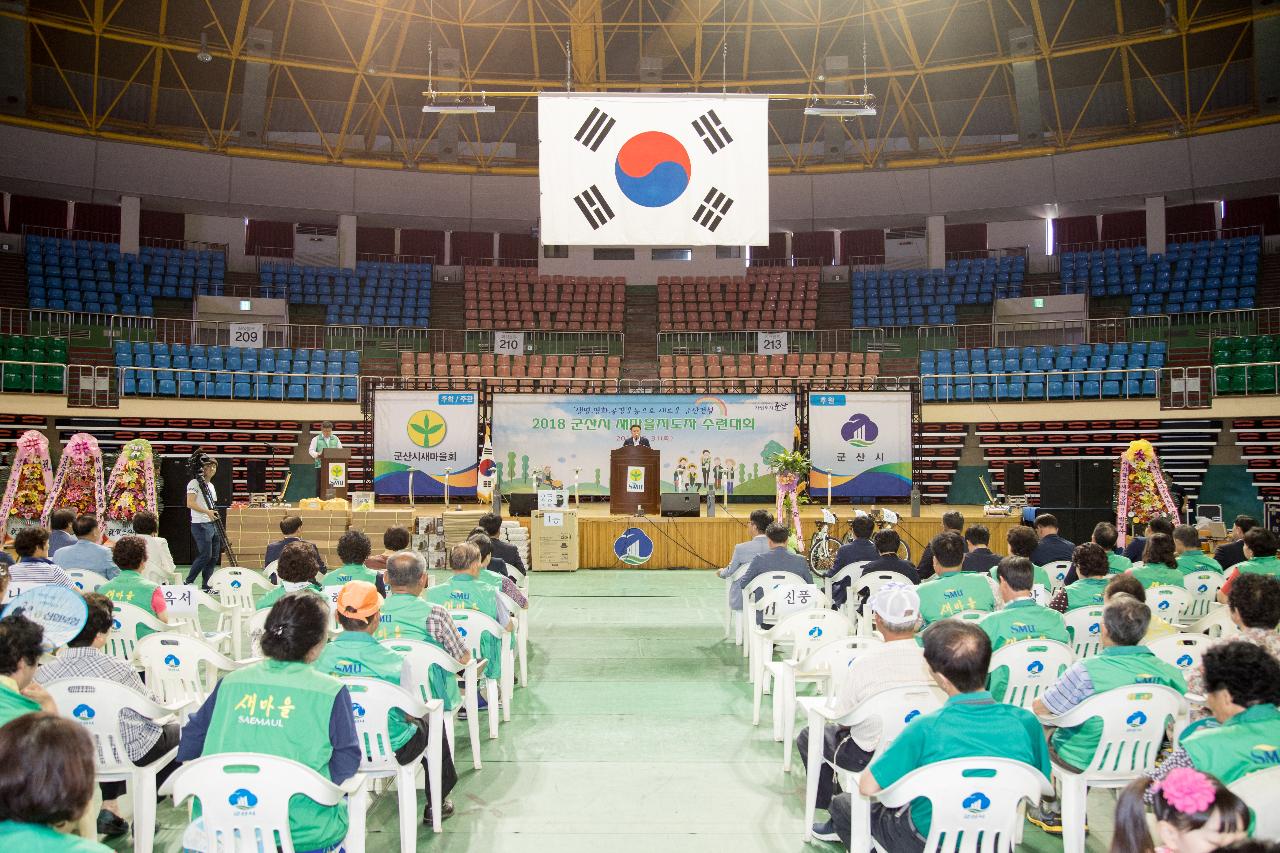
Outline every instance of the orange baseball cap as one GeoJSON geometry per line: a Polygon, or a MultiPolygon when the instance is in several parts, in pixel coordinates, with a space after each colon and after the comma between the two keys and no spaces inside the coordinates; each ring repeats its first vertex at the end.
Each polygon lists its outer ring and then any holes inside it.
{"type": "Polygon", "coordinates": [[[345,584],[339,592],[336,601],[338,614],[343,616],[364,619],[379,611],[383,601],[374,584],[366,581],[353,580],[345,584]]]}

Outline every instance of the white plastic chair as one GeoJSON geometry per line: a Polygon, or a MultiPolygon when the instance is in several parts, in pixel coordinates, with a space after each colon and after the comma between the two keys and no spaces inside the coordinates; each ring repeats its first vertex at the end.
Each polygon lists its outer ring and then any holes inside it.
{"type": "Polygon", "coordinates": [[[184,764],[167,781],[163,790],[172,793],[176,806],[193,797],[200,800],[204,830],[208,839],[207,853],[253,853],[278,847],[282,853],[296,853],[290,830],[289,801],[292,796],[301,795],[322,806],[335,806],[347,799],[349,826],[343,845],[345,853],[365,853],[365,825],[368,797],[365,775],[358,773],[339,786],[299,762],[272,755],[253,753],[223,753],[198,758],[184,764]]]}
{"type": "Polygon", "coordinates": [[[131,665],[134,663],[133,654],[137,641],[137,627],[142,626],[148,628],[155,632],[172,632],[171,626],[157,619],[147,611],[135,605],[119,602],[113,602],[114,622],[104,650],[107,654],[131,665]]]}
{"type": "MultiPolygon", "coordinates": [[[[947,695],[934,683],[892,687],[869,697],[848,713],[841,715],[830,705],[828,697],[802,697],[797,701],[806,713],[809,732],[808,740],[804,838],[808,840],[812,835],[820,771],[825,760],[823,755],[825,723],[831,723],[853,727],[874,719],[879,720],[881,733],[875,751],[882,752],[898,736],[908,723],[920,715],[941,708],[947,695]]],[[[859,802],[865,806],[866,801],[856,796],[852,798],[854,807],[852,850],[865,850],[870,846],[869,812],[859,815],[859,802]]],[[[843,790],[856,792],[859,774],[838,769],[843,790]]]]}
{"type": "Polygon", "coordinates": [[[964,610],[952,613],[945,618],[971,622],[979,622],[994,611],[985,611],[984,610],[964,610]]]}
{"type": "Polygon", "coordinates": [[[1101,648],[1102,639],[1101,634],[1103,614],[1103,607],[1094,605],[1070,610],[1064,616],[1065,623],[1072,640],[1072,648],[1077,660],[1098,654],[1101,648]]]}
{"type": "Polygon", "coordinates": [[[101,575],[93,571],[80,569],[66,569],[66,573],[78,590],[82,592],[97,592],[100,587],[106,583],[106,579],[101,575]]]}
{"type": "Polygon", "coordinates": [[[484,634],[490,634],[498,638],[501,650],[501,674],[498,680],[485,674],[486,690],[486,700],[488,705],[489,739],[498,738],[498,726],[499,714],[505,722],[510,720],[511,704],[514,687],[514,662],[513,639],[506,630],[488,615],[472,610],[454,610],[450,612],[460,635],[474,658],[481,658],[481,639],[484,634]]]}
{"type": "Polygon", "coordinates": [[[221,604],[229,606],[237,606],[247,613],[252,612],[255,607],[254,591],[259,590],[264,593],[275,588],[264,575],[256,571],[241,567],[225,567],[217,570],[211,575],[208,586],[217,591],[221,604]]]}
{"type": "Polygon", "coordinates": [[[1085,844],[1086,802],[1089,788],[1119,789],[1140,777],[1155,765],[1169,719],[1175,720],[1175,731],[1179,728],[1177,721],[1186,716],[1187,706],[1184,697],[1172,688],[1154,684],[1136,684],[1095,694],[1061,716],[1043,718],[1045,724],[1061,728],[1073,728],[1097,718],[1102,726],[1097,748],[1088,767],[1079,772],[1070,771],[1055,763],[1052,770],[1061,790],[1064,853],[1083,853],[1085,844]]]}
{"type": "Polygon", "coordinates": [[[753,628],[752,641],[758,645],[753,654],[755,673],[753,680],[753,725],[759,724],[762,695],[773,671],[772,667],[774,646],[788,645],[793,647],[792,659],[804,658],[812,648],[827,641],[848,636],[852,631],[852,627],[843,615],[835,611],[816,608],[791,614],[771,628],[765,629],[753,628]]]}
{"type": "Polygon", "coordinates": [[[1217,596],[1225,582],[1226,578],[1222,573],[1210,571],[1193,572],[1184,576],[1184,586],[1191,600],[1184,614],[1186,619],[1199,619],[1211,611],[1217,603],[1217,596]]]}
{"type": "MultiPolygon", "coordinates": [[[[867,600],[886,584],[893,582],[908,584],[908,579],[903,575],[893,572],[886,571],[875,573],[861,577],[852,585],[848,593],[849,597],[846,602],[853,600],[862,601],[862,592],[866,591],[867,600]]],[[[872,633],[874,620],[864,617],[859,619],[856,628],[859,635],[868,636],[872,633]]]]}
{"type": "Polygon", "coordinates": [[[773,726],[775,740],[783,743],[783,770],[788,773],[791,769],[797,702],[798,698],[797,685],[801,683],[817,683],[819,695],[833,697],[844,673],[856,658],[868,648],[880,644],[882,640],[871,637],[844,636],[827,640],[816,647],[809,646],[802,655],[798,648],[790,659],[768,663],[767,667],[774,681],[773,694],[773,726]]]}
{"type": "Polygon", "coordinates": [[[743,658],[749,658],[751,646],[749,639],[751,628],[757,626],[756,614],[760,610],[764,595],[769,591],[784,587],[793,588],[806,585],[804,580],[798,575],[788,572],[772,572],[755,577],[742,591],[742,602],[741,621],[743,640],[743,658]],[[761,596],[761,601],[756,600],[757,591],[761,596]]]}
{"type": "Polygon", "coordinates": [[[1008,676],[1003,702],[1018,707],[1029,709],[1036,698],[1059,678],[1062,672],[1075,661],[1075,655],[1070,646],[1053,640],[1035,639],[1007,644],[994,653],[988,671],[993,672],[1002,667],[1007,668],[1008,676]]]}
{"type": "Polygon", "coordinates": [[[1240,634],[1240,628],[1231,617],[1230,608],[1225,605],[1215,605],[1205,614],[1183,629],[1188,633],[1203,633],[1213,638],[1230,637],[1240,634]]]}
{"type": "Polygon", "coordinates": [[[477,770],[481,769],[478,699],[478,674],[485,662],[474,655],[466,665],[460,663],[442,649],[427,642],[409,639],[381,640],[381,645],[403,656],[405,660],[405,668],[402,677],[402,685],[417,695],[420,700],[427,703],[446,698],[432,694],[430,679],[430,669],[433,665],[441,667],[449,678],[455,678],[461,672],[464,682],[462,704],[457,708],[443,711],[446,738],[455,755],[455,726],[459,711],[465,709],[468,732],[471,747],[473,768],[477,770]]]}
{"type": "Polygon", "coordinates": [[[204,641],[216,647],[231,650],[230,646],[234,636],[233,631],[236,620],[234,607],[223,603],[199,589],[195,589],[190,591],[196,610],[190,613],[172,613],[170,624],[174,630],[204,641]],[[214,631],[203,631],[202,610],[211,612],[216,618],[214,631]]]}
{"type": "MultiPolygon", "coordinates": [[[[783,624],[790,615],[825,608],[826,599],[815,584],[802,584],[791,586],[780,586],[765,590],[761,599],[756,604],[755,611],[763,615],[763,626],[756,626],[754,616],[747,626],[748,666],[748,680],[753,682],[762,675],[764,661],[771,659],[773,646],[764,641],[775,635],[767,633],[774,628],[783,624]]],[[[785,638],[776,642],[790,643],[790,638],[785,638]]]]}
{"type": "Polygon", "coordinates": [[[134,661],[142,668],[149,691],[163,702],[197,708],[212,694],[222,674],[235,670],[243,665],[223,655],[212,646],[202,640],[176,632],[163,632],[149,635],[139,640],[134,650],[134,661]]]}
{"type": "Polygon", "coordinates": [[[136,766],[128,757],[120,727],[121,710],[128,709],[161,725],[172,720],[177,707],[162,705],[120,683],[105,679],[75,678],[51,681],[44,685],[62,714],[75,720],[84,726],[94,743],[98,782],[126,782],[133,806],[134,850],[138,853],[150,853],[153,849],[157,809],[157,775],[177,754],[177,746],[148,765],[136,766]]]}
{"type": "MultiPolygon", "coordinates": [[[[945,850],[949,853],[1011,853],[1020,841],[1026,801],[1036,806],[1043,797],[1053,796],[1053,787],[1038,769],[1021,761],[992,757],[968,757],[935,762],[913,771],[876,795],[875,799],[887,808],[902,808],[917,798],[927,798],[932,806],[930,831],[924,846],[925,851],[945,850]]],[[[880,844],[873,842],[874,849],[888,853],[880,844]]]]}
{"type": "Polygon", "coordinates": [[[357,735],[362,751],[361,773],[371,779],[392,778],[396,780],[399,816],[400,853],[413,853],[417,847],[417,826],[419,821],[416,791],[416,777],[421,755],[402,766],[389,739],[388,714],[402,712],[412,717],[428,719],[428,744],[425,752],[427,759],[434,833],[441,832],[441,792],[443,725],[443,702],[439,700],[423,703],[401,686],[370,678],[342,678],[343,683],[350,691],[357,735]]]}
{"type": "Polygon", "coordinates": [[[825,581],[823,588],[829,598],[832,589],[837,583],[845,580],[849,582],[847,595],[844,607],[848,607],[851,595],[858,582],[863,569],[868,561],[856,561],[845,566],[837,573],[825,581]]]}
{"type": "MultiPolygon", "coordinates": [[[[518,670],[513,672],[513,678],[516,678],[522,687],[528,687],[527,659],[529,615],[528,609],[519,607],[514,600],[502,592],[498,592],[499,597],[507,608],[516,625],[514,640],[515,644],[514,649],[518,670]]],[[[504,710],[504,720],[509,720],[509,716],[504,710]]]]}
{"type": "Polygon", "coordinates": [[[1254,838],[1275,841],[1280,839],[1280,766],[1249,773],[1226,786],[1247,804],[1253,812],[1255,817],[1254,838]]]}
{"type": "Polygon", "coordinates": [[[1065,586],[1065,579],[1071,567],[1071,563],[1068,559],[1059,561],[1052,561],[1042,566],[1048,575],[1054,591],[1055,591],[1065,586]]]}
{"type": "Polygon", "coordinates": [[[1203,651],[1215,641],[1203,634],[1178,633],[1161,638],[1147,645],[1151,652],[1165,662],[1178,667],[1185,673],[1196,667],[1201,663],[1203,651]]]}
{"type": "Polygon", "coordinates": [[[1151,586],[1146,591],[1146,602],[1154,614],[1171,623],[1176,623],[1182,620],[1191,602],[1191,596],[1184,588],[1161,584],[1151,586]]]}
{"type": "Polygon", "coordinates": [[[247,621],[246,627],[250,640],[250,658],[261,656],[260,640],[265,628],[265,622],[270,613],[270,608],[252,611],[247,621]]]}

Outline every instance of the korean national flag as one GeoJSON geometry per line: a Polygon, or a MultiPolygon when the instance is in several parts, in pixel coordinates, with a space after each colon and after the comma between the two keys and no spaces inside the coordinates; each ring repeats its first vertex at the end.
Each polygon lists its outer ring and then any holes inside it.
{"type": "Polygon", "coordinates": [[[767,98],[759,96],[619,95],[581,94],[542,94],[539,99],[541,242],[548,245],[650,245],[673,246],[712,245],[762,245],[768,242],[767,98]]]}

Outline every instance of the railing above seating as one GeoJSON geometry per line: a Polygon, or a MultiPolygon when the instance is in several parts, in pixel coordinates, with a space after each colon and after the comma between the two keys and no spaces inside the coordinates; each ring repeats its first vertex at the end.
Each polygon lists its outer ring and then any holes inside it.
{"type": "Polygon", "coordinates": [[[1280,334],[1280,307],[1260,308],[1210,312],[1208,321],[1211,343],[1214,338],[1223,337],[1241,337],[1260,334],[1280,334]]]}
{"type": "MultiPolygon", "coordinates": [[[[113,340],[144,340],[162,343],[181,343],[199,345],[235,346],[236,342],[231,339],[231,322],[124,315],[105,315],[108,321],[108,336],[113,340]]],[[[272,348],[283,347],[361,350],[365,346],[366,328],[362,326],[325,324],[320,325],[264,323],[262,347],[272,348]]]]}
{"type": "Polygon", "coordinates": [[[436,257],[432,255],[389,254],[371,253],[358,253],[356,256],[357,262],[408,264],[436,264],[436,257]]]}
{"type": "MultiPolygon", "coordinates": [[[[43,226],[25,225],[22,229],[23,236],[34,236],[119,244],[122,236],[118,233],[89,231],[82,229],[62,229],[43,226]]],[[[220,252],[225,258],[229,244],[180,239],[140,236],[139,242],[140,247],[176,249],[220,252]]]]}
{"type": "Polygon", "coordinates": [[[834,259],[829,257],[803,257],[790,256],[782,258],[751,258],[748,267],[817,267],[834,265],[834,259]]]}
{"type": "Polygon", "coordinates": [[[1062,345],[1084,343],[1111,343],[1133,341],[1167,340],[1170,323],[1170,315],[1144,315],[1132,317],[1098,318],[1080,320],[995,322],[991,323],[921,326],[914,329],[921,349],[946,349],[996,346],[1062,345]]]}
{"type": "Polygon", "coordinates": [[[501,258],[479,257],[463,257],[460,264],[464,266],[509,267],[536,268],[538,264],[538,258],[501,258]]]}
{"type": "Polygon", "coordinates": [[[1236,238],[1255,236],[1262,238],[1264,229],[1259,225],[1252,225],[1232,228],[1223,228],[1167,234],[1166,244],[1177,244],[1218,240],[1228,240],[1236,238]]]}
{"type": "Polygon", "coordinates": [[[625,335],[618,332],[586,331],[443,329],[400,327],[396,330],[394,348],[400,352],[466,352],[486,354],[525,355],[537,354],[588,355],[621,355],[625,347],[625,335]],[[523,334],[523,350],[517,351],[494,350],[499,335],[523,334]]]}
{"type": "Polygon", "coordinates": [[[884,328],[862,328],[858,329],[795,330],[737,330],[718,332],[672,331],[658,332],[657,352],[662,355],[737,354],[755,354],[759,353],[760,333],[775,335],[786,332],[789,352],[846,352],[876,350],[886,337],[884,328]]]}

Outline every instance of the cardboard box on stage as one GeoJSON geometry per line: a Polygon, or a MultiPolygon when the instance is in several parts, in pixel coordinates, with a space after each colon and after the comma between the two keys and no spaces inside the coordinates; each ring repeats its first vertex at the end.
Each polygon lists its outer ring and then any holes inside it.
{"type": "Polygon", "coordinates": [[[534,510],[531,515],[531,541],[532,569],[538,571],[575,571],[579,568],[578,517],[576,510],[534,510]]]}
{"type": "Polygon", "coordinates": [[[346,511],[316,510],[302,510],[292,507],[230,509],[227,514],[226,525],[228,539],[241,565],[250,568],[261,568],[267,545],[282,538],[278,523],[287,515],[298,515],[303,521],[301,534],[303,538],[316,544],[328,566],[342,565],[336,553],[337,542],[349,527],[350,513],[346,511]]]}
{"type": "Polygon", "coordinates": [[[388,528],[399,526],[413,531],[414,509],[408,506],[392,508],[382,508],[360,511],[353,511],[350,516],[349,528],[363,531],[375,545],[375,553],[381,552],[381,537],[388,528]]]}

